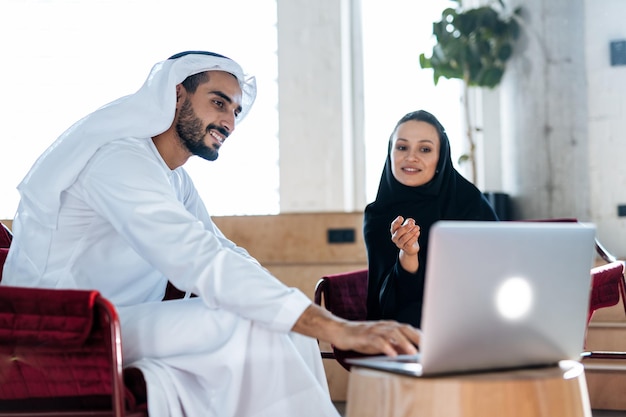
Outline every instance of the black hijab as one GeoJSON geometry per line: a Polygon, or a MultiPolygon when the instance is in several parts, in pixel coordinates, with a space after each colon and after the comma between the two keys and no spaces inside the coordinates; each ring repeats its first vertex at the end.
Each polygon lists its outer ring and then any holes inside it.
{"type": "Polygon", "coordinates": [[[421,320],[421,312],[424,284],[424,274],[427,256],[429,232],[432,225],[439,220],[498,220],[495,212],[481,192],[471,183],[455,170],[451,159],[449,141],[444,128],[433,115],[423,110],[406,114],[396,125],[389,140],[388,152],[375,201],[367,205],[364,214],[364,235],[368,258],[368,298],[367,302],[369,319],[393,319],[419,327],[421,320]],[[440,141],[440,153],[435,174],[432,180],[426,184],[416,187],[406,186],[397,181],[393,175],[391,155],[394,135],[399,126],[407,121],[422,121],[430,124],[437,129],[440,141]],[[418,256],[420,265],[416,274],[409,273],[400,266],[398,259],[399,250],[391,240],[390,229],[391,223],[398,215],[414,219],[421,230],[419,239],[420,249],[418,256]]]}

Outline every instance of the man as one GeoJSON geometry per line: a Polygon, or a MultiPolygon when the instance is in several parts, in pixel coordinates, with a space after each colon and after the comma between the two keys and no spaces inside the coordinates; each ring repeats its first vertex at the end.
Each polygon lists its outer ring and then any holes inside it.
{"type": "Polygon", "coordinates": [[[420,338],[416,329],[393,322],[346,322],[317,307],[300,291],[284,286],[244,250],[225,238],[213,223],[182,165],[194,154],[211,161],[253,104],[256,93],[254,78],[246,77],[238,64],[219,54],[194,51],[179,54],[155,65],[141,89],[90,114],[67,130],[38,160],[19,186],[21,200],[13,225],[14,239],[4,270],[3,284],[55,288],[96,288],[116,305],[122,322],[124,365],[141,369],[147,383],[149,416],[337,416],[330,400],[315,338],[366,353],[413,353],[420,338]],[[168,280],[181,290],[199,296],[161,303],[168,280]]]}

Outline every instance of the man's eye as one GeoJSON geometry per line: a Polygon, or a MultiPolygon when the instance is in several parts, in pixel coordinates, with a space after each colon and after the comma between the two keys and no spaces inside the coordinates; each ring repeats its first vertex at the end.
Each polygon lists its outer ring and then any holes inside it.
{"type": "Polygon", "coordinates": [[[221,108],[225,105],[224,104],[222,101],[218,100],[214,100],[214,104],[219,107],[221,108]]]}

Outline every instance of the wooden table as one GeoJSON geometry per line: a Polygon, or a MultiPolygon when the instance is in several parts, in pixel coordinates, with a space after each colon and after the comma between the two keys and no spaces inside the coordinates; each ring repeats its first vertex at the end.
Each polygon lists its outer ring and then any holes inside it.
{"type": "Polygon", "coordinates": [[[518,370],[433,377],[412,377],[353,366],[349,379],[346,413],[347,417],[549,417],[592,417],[583,365],[575,361],[562,361],[559,366],[518,370]]]}

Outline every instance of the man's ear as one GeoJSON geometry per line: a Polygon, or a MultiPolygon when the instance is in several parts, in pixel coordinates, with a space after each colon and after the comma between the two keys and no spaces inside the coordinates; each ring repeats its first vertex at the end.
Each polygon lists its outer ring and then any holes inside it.
{"type": "Polygon", "coordinates": [[[177,84],[176,87],[176,103],[178,104],[182,96],[184,87],[183,88],[182,84],[177,84]]]}

